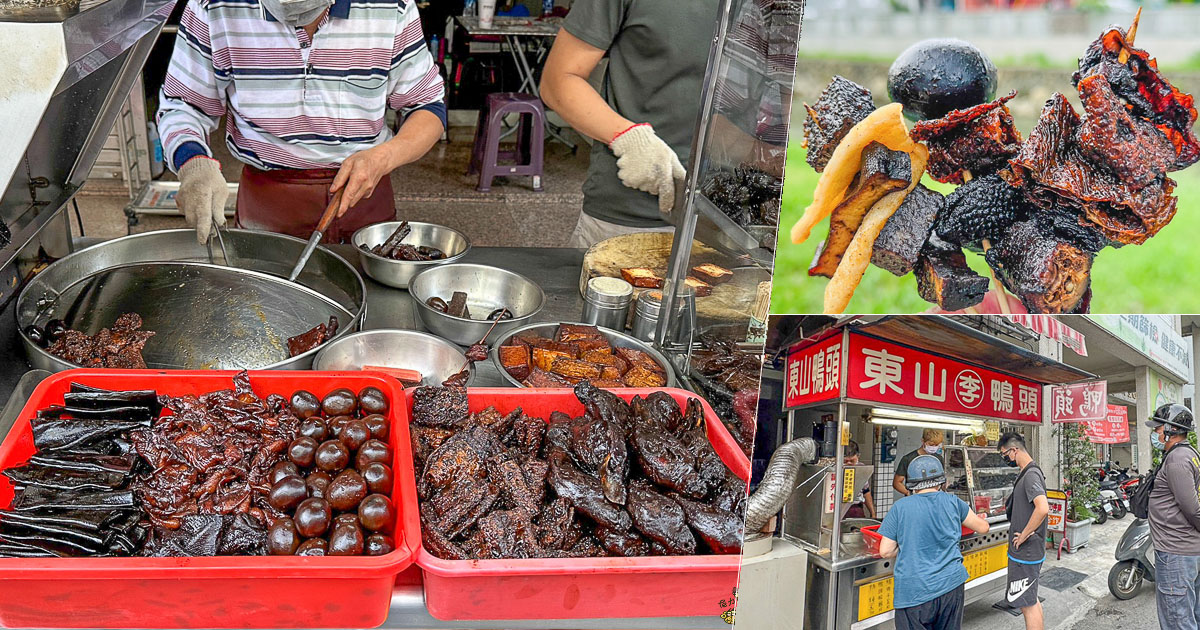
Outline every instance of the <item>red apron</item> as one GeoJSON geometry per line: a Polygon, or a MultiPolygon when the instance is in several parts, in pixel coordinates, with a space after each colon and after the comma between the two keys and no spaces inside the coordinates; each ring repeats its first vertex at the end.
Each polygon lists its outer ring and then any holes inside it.
{"type": "MultiPolygon", "coordinates": [[[[266,171],[245,165],[239,183],[235,223],[238,228],[268,231],[286,234],[308,240],[333,196],[328,190],[338,170],[332,169],[296,170],[291,169],[266,171]]],[[[379,222],[394,220],[396,214],[393,190],[389,176],[385,176],[378,183],[371,196],[358,202],[341,217],[335,219],[324,235],[322,243],[347,243],[355,231],[362,227],[379,222]]]]}

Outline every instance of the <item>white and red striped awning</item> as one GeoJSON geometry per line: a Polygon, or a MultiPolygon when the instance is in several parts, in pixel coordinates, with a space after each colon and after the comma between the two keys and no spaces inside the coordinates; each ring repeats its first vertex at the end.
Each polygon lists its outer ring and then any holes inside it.
{"type": "Polygon", "coordinates": [[[1056,318],[1050,315],[1022,314],[1011,314],[1005,316],[1011,321],[1048,338],[1058,341],[1081,356],[1087,356],[1086,345],[1084,335],[1078,331],[1064,324],[1056,318]]]}

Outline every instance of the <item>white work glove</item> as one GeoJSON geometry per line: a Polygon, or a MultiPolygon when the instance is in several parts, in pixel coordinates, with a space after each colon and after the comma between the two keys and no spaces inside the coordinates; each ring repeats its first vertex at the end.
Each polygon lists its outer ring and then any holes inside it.
{"type": "Polygon", "coordinates": [[[625,186],[658,196],[660,212],[667,214],[673,209],[675,194],[675,181],[684,179],[685,171],[678,157],[668,144],[658,137],[649,124],[638,124],[617,135],[609,146],[617,158],[618,177],[625,186]]]}
{"type": "Polygon", "coordinates": [[[222,226],[226,223],[224,210],[229,191],[217,160],[203,156],[197,156],[188,160],[178,171],[180,187],[176,197],[176,204],[183,213],[189,226],[195,228],[198,241],[203,244],[207,242],[215,225],[222,226]]]}

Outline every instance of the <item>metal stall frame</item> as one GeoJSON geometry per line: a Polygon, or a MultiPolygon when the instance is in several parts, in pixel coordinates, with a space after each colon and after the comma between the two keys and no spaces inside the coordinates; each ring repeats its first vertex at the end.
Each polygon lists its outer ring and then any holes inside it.
{"type": "MultiPolygon", "coordinates": [[[[784,533],[782,537],[808,552],[809,564],[808,578],[809,602],[822,602],[823,606],[809,605],[812,620],[817,626],[810,630],[865,630],[895,618],[891,605],[891,561],[872,556],[842,557],[839,540],[843,518],[843,492],[834,492],[833,541],[827,555],[809,541],[784,533]],[[882,593],[888,609],[863,617],[860,607],[861,590],[870,585],[882,593]],[[830,574],[821,593],[813,593],[822,580],[814,579],[815,568],[830,574]],[[841,602],[846,595],[851,597],[851,601],[841,602]]],[[[843,484],[845,474],[843,436],[849,427],[851,406],[933,414],[979,421],[995,421],[991,416],[955,413],[896,403],[887,403],[848,396],[850,335],[859,335],[969,364],[974,362],[865,332],[852,321],[841,321],[833,327],[792,345],[785,351],[788,356],[840,335],[838,386],[835,396],[791,406],[787,404],[789,372],[785,369],[783,410],[787,413],[787,439],[796,439],[797,411],[834,410],[838,433],[833,468],[834,479],[843,484]]],[[[968,603],[984,598],[1003,586],[1007,565],[1007,554],[994,551],[1006,549],[1009,524],[1004,521],[994,524],[989,534],[965,536],[960,544],[963,554],[981,568],[982,574],[973,574],[966,584],[968,603]]],[[[1043,379],[1023,376],[1010,370],[989,367],[992,371],[1038,383],[1043,401],[1050,383],[1043,379]]],[[[1021,426],[1044,426],[1046,409],[1039,403],[1040,422],[1005,420],[1021,426]]],[[[1085,372],[1059,363],[1081,377],[1091,377],[1085,372]]]]}

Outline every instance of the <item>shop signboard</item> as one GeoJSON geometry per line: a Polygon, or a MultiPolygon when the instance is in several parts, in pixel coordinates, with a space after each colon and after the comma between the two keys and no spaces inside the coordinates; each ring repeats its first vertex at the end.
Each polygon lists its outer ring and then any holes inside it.
{"type": "Polygon", "coordinates": [[[1046,493],[1049,506],[1049,510],[1047,518],[1048,531],[1052,533],[1065,533],[1066,522],[1067,500],[1066,493],[1060,490],[1052,490],[1048,489],[1046,493]]]}
{"type": "Polygon", "coordinates": [[[1101,421],[1107,417],[1107,381],[1099,380],[1085,382],[1051,386],[1050,391],[1051,421],[1055,423],[1101,421]]]}
{"type": "Polygon", "coordinates": [[[858,334],[850,334],[847,364],[847,395],[853,399],[982,417],[993,420],[1042,422],[1041,406],[1042,386],[1036,382],[957,360],[858,334]]]}
{"type": "Polygon", "coordinates": [[[784,409],[790,409],[813,403],[834,399],[839,396],[843,362],[842,351],[842,335],[836,335],[810,346],[790,349],[786,362],[784,409]]]}
{"type": "Polygon", "coordinates": [[[1087,423],[1085,431],[1089,441],[1095,444],[1120,444],[1129,442],[1130,438],[1128,419],[1128,408],[1121,405],[1107,405],[1106,417],[1101,420],[1094,420],[1087,423]]]}
{"type": "Polygon", "coordinates": [[[1090,320],[1169,371],[1178,378],[1189,380],[1191,375],[1191,364],[1192,360],[1190,343],[1177,333],[1174,326],[1174,317],[1169,315],[1115,314],[1093,314],[1087,316],[1090,320]]]}

